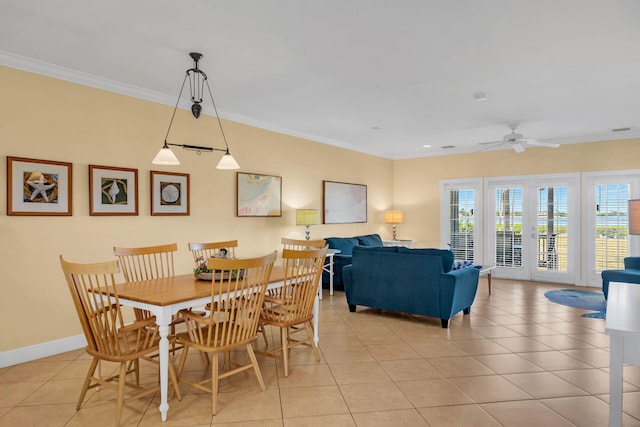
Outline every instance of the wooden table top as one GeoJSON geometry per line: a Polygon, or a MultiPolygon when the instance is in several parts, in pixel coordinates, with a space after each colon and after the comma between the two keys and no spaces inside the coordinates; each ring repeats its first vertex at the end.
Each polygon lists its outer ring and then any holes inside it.
{"type": "MultiPolygon", "coordinates": [[[[211,281],[201,280],[197,279],[193,274],[187,274],[166,278],[142,281],[123,283],[116,286],[119,298],[160,306],[165,306],[169,305],[211,296],[211,281]]],[[[274,264],[269,281],[270,285],[284,280],[284,267],[274,264]]]]}

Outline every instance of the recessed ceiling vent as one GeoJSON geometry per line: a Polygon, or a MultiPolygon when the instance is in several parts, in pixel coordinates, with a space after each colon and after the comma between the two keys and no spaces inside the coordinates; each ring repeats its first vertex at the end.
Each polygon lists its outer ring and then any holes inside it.
{"type": "Polygon", "coordinates": [[[616,128],[612,129],[612,132],[620,132],[629,131],[632,129],[629,127],[626,127],[622,128],[616,128]]]}
{"type": "Polygon", "coordinates": [[[441,146],[442,149],[452,149],[456,147],[452,145],[448,145],[446,146],[441,146]]]}

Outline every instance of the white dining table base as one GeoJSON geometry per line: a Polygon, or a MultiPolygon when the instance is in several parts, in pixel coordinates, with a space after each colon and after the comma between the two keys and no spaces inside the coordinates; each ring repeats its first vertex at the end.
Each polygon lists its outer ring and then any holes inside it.
{"type": "MultiPolygon", "coordinates": [[[[168,400],[168,383],[169,377],[168,373],[169,359],[169,342],[168,338],[171,322],[174,316],[178,311],[186,308],[203,306],[210,302],[211,296],[207,297],[169,305],[161,306],[134,301],[119,297],[120,305],[147,310],[151,311],[155,316],[160,338],[159,347],[160,399],[160,404],[159,409],[162,421],[166,421],[169,407],[168,400]]],[[[319,300],[317,294],[314,303],[314,315],[313,319],[314,333],[314,341],[317,346],[319,342],[318,327],[319,329],[319,300]]],[[[269,284],[269,289],[281,287],[283,282],[269,284]]]]}

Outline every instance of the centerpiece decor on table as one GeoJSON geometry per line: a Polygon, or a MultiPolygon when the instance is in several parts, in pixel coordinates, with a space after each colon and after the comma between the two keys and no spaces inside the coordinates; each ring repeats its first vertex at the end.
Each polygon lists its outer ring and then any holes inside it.
{"type": "MultiPolygon", "coordinates": [[[[196,260],[196,268],[194,268],[194,275],[197,279],[202,280],[211,281],[213,277],[213,271],[207,267],[207,260],[203,257],[198,257],[196,260]]],[[[229,273],[231,273],[231,277],[235,279],[240,272],[240,278],[244,272],[243,270],[233,270],[230,272],[226,271],[223,279],[225,280],[229,279],[229,273]]],[[[215,271],[215,280],[221,280],[221,271],[215,271]]],[[[224,248],[221,250],[221,254],[220,258],[227,258],[227,252],[224,248]]]]}

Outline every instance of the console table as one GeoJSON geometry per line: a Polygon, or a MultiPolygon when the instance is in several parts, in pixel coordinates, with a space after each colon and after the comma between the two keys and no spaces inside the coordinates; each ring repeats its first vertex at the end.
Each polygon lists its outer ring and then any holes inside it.
{"type": "Polygon", "coordinates": [[[383,240],[383,245],[386,246],[396,246],[411,247],[411,246],[414,242],[414,240],[383,240]]]}
{"type": "Polygon", "coordinates": [[[622,414],[623,384],[623,367],[624,363],[640,366],[640,309],[640,285],[620,282],[611,282],[609,286],[606,315],[605,328],[606,334],[610,335],[610,410],[609,418],[610,426],[617,427],[621,425],[622,414]]]}

